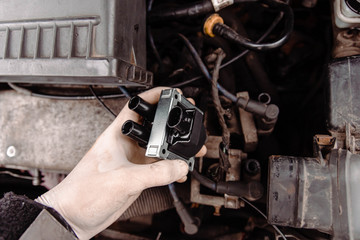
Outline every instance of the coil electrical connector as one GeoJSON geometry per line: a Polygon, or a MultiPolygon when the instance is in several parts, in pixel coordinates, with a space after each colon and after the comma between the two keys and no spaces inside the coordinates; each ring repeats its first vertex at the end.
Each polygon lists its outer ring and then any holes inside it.
{"type": "Polygon", "coordinates": [[[191,172],[194,166],[194,157],[204,144],[206,139],[206,132],[203,123],[203,112],[191,103],[175,89],[164,89],[161,94],[160,99],[157,105],[150,104],[138,96],[131,98],[128,104],[129,108],[142,116],[144,120],[142,125],[129,120],[124,123],[122,127],[122,133],[138,142],[139,146],[146,148],[146,156],[151,157],[156,157],[162,159],[180,159],[186,161],[191,172]]]}

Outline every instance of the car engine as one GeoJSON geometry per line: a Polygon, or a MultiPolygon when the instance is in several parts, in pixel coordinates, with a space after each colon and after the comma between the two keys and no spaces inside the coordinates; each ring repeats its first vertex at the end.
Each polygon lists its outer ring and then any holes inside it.
{"type": "Polygon", "coordinates": [[[357,186],[360,182],[360,81],[360,3],[356,0],[178,0],[174,1],[156,0],[61,0],[34,0],[30,1],[2,0],[0,4],[0,183],[2,194],[9,191],[35,198],[62,181],[126,104],[145,119],[143,126],[131,121],[124,124],[122,131],[146,149],[146,155],[163,159],[182,159],[188,163],[190,171],[186,183],[146,189],[115,223],[93,239],[214,239],[218,240],[243,239],[360,239],[360,190],[357,186]],[[136,95],[155,86],[166,86],[158,105],[150,105],[136,95]],[[193,158],[204,142],[208,150],[204,157],[193,158]],[[195,108],[186,98],[195,99],[195,108]]]}

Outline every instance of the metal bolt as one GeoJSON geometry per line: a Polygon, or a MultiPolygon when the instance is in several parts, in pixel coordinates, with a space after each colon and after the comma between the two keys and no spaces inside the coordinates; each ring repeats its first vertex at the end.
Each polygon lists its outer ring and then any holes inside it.
{"type": "Polygon", "coordinates": [[[40,179],[40,173],[38,169],[35,169],[32,175],[34,176],[33,180],[32,181],[33,186],[39,186],[41,182],[40,179]]]}
{"type": "Polygon", "coordinates": [[[215,216],[220,216],[221,215],[220,212],[221,206],[214,206],[215,210],[213,214],[215,216]]]}
{"type": "Polygon", "coordinates": [[[16,148],[14,146],[10,146],[7,148],[7,152],[6,152],[8,157],[10,157],[10,158],[15,156],[16,154],[16,148]]]}
{"type": "Polygon", "coordinates": [[[235,203],[234,202],[230,200],[230,201],[227,202],[227,207],[230,208],[235,208],[235,203]]]}

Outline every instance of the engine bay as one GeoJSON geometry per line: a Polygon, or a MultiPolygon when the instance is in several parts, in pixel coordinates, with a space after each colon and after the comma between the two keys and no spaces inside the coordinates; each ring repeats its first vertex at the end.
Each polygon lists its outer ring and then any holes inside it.
{"type": "Polygon", "coordinates": [[[123,134],[128,135],[146,149],[147,156],[186,160],[191,170],[185,183],[147,189],[112,226],[97,235],[94,239],[218,239],[360,239],[359,207],[360,191],[356,186],[360,179],[360,83],[360,46],[359,42],[360,6],[356,0],[206,0],[202,1],[126,0],[30,1],[4,0],[0,4],[0,183],[2,194],[11,191],[34,198],[61,182],[128,102],[145,120],[142,126],[133,122],[123,126],[123,134]],[[165,99],[171,93],[171,102],[161,101],[157,108],[136,97],[139,93],[156,86],[170,87],[160,98],[165,99]],[[207,149],[206,155],[199,158],[192,158],[204,142],[207,149]],[[195,107],[186,98],[195,99],[195,107]]]}

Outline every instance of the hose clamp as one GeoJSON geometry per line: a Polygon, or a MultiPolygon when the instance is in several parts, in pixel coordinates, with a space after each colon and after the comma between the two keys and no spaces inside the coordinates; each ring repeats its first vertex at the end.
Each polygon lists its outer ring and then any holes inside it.
{"type": "Polygon", "coordinates": [[[224,8],[233,4],[234,2],[234,0],[211,0],[213,7],[215,11],[216,12],[217,12],[224,8]]]}

